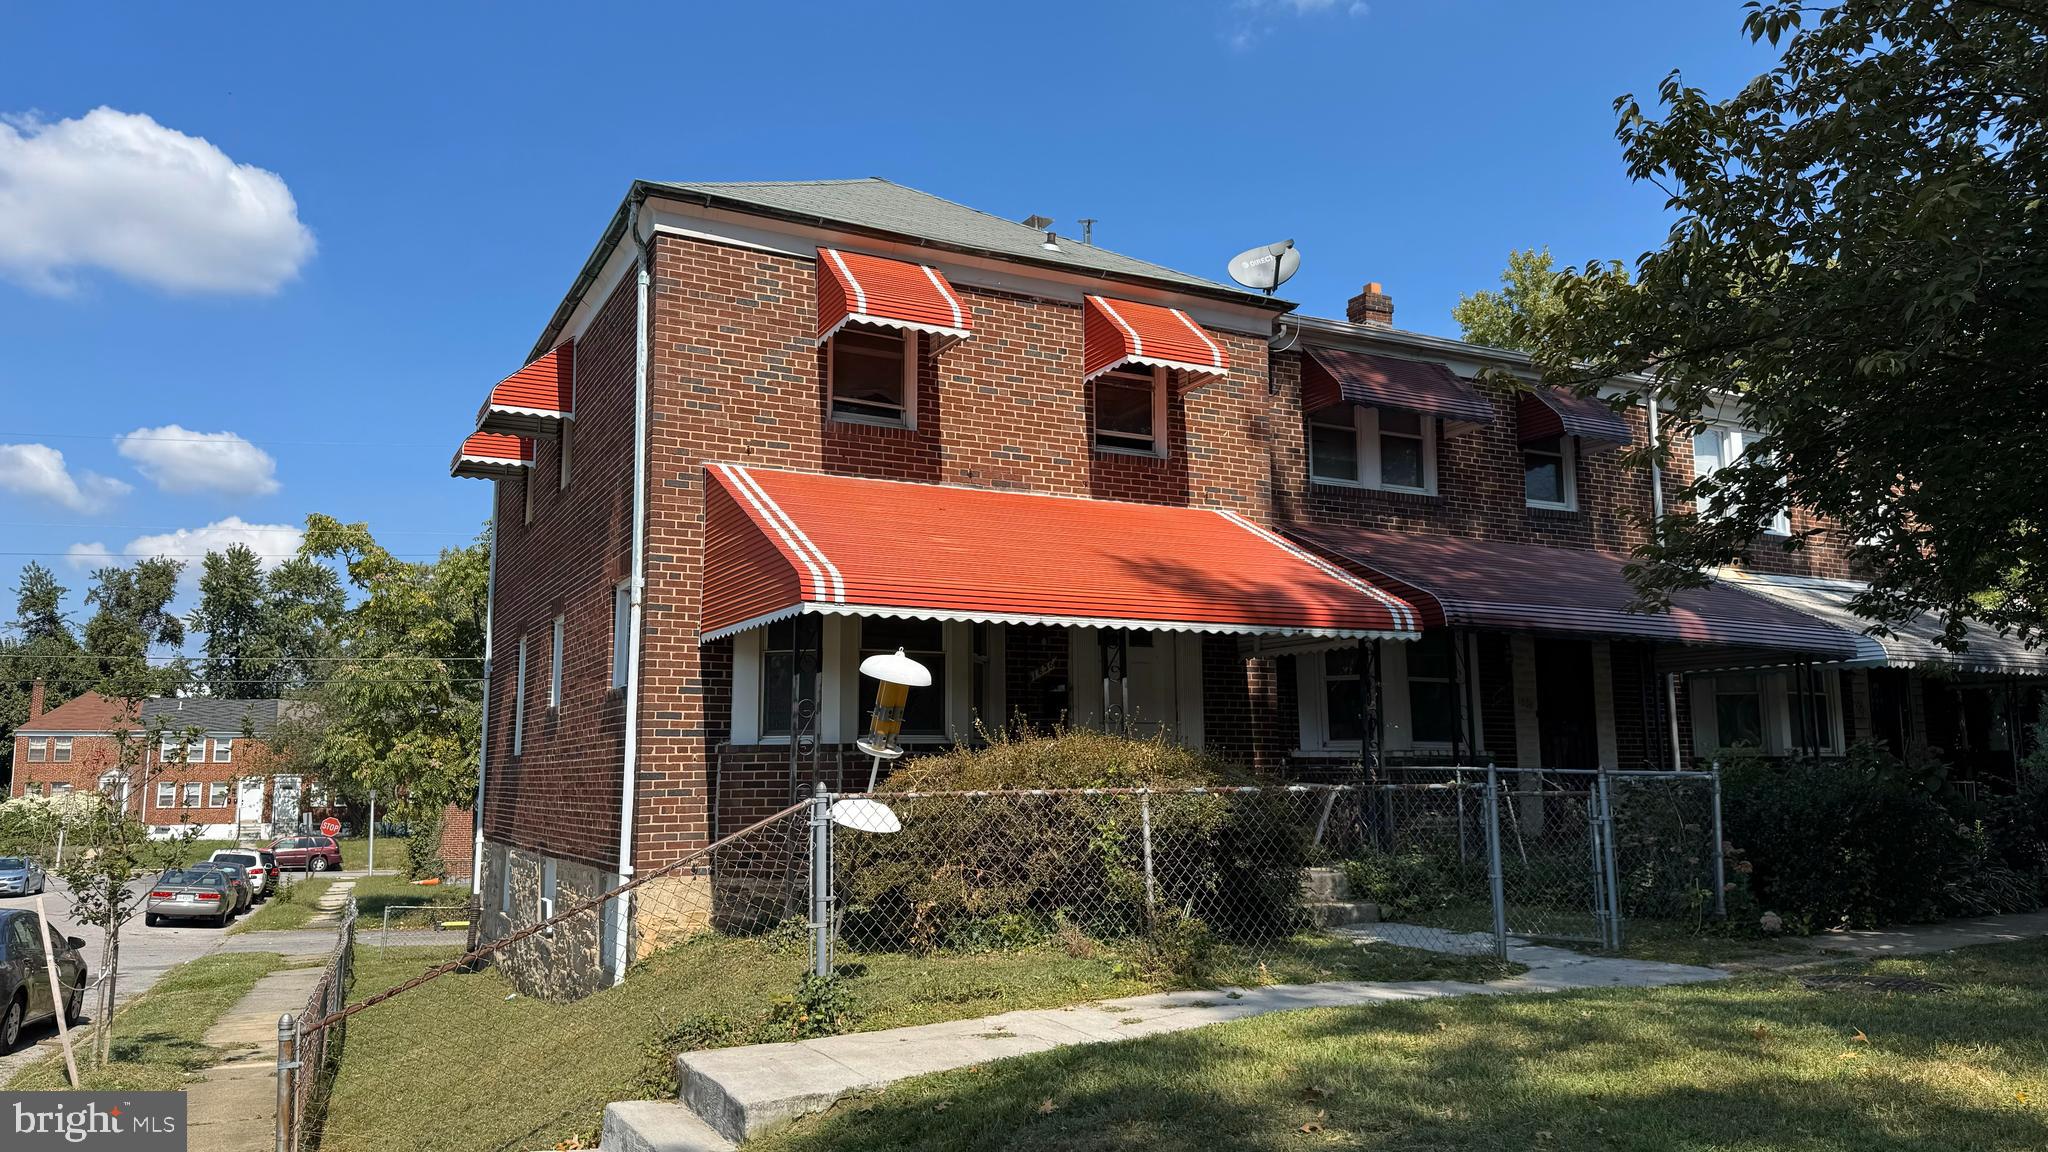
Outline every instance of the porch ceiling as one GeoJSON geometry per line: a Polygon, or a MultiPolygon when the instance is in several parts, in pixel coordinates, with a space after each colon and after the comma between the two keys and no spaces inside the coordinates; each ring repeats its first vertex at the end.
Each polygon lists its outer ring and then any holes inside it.
{"type": "Polygon", "coordinates": [[[1848,662],[1851,666],[1903,668],[1944,665],[1971,672],[1997,674],[2048,675],[2048,649],[2027,647],[2016,638],[2000,635],[1993,627],[1973,622],[1965,626],[1966,651],[1953,653],[1938,642],[1942,629],[1939,621],[1929,615],[1891,627],[1891,635],[1877,636],[1862,633],[1871,623],[1853,612],[1849,602],[1867,586],[1861,582],[1753,574],[1726,568],[1716,575],[1725,582],[1830,624],[1857,633],[1857,656],[1848,662]]]}
{"type": "Polygon", "coordinates": [[[1451,537],[1396,534],[1333,526],[1291,525],[1285,532],[1335,563],[1402,596],[1419,610],[1425,625],[1568,634],[1766,650],[1784,657],[1837,660],[1855,656],[1856,636],[1827,623],[1725,584],[1676,593],[1668,613],[1632,612],[1633,591],[1624,574],[1625,558],[1602,552],[1451,537]]]}
{"type": "Polygon", "coordinates": [[[1229,512],[769,470],[718,463],[707,467],[704,591],[700,639],[706,642],[801,612],[1284,636],[1416,638],[1417,612],[1398,597],[1229,512]]]}

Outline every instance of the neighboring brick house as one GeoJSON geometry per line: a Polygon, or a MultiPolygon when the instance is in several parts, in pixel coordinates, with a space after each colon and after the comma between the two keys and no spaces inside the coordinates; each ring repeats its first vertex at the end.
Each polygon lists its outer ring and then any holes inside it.
{"type": "MultiPolygon", "coordinates": [[[[1134,260],[878,180],[771,184],[636,184],[520,371],[494,387],[451,471],[496,481],[484,776],[476,844],[491,929],[523,922],[571,894],[593,894],[784,806],[817,779],[837,790],[864,782],[868,765],[851,748],[874,692],[854,671],[863,654],[902,647],[934,670],[935,687],[912,697],[905,743],[935,747],[1016,721],[1104,725],[1206,745],[1278,773],[1322,778],[1400,762],[1491,762],[1508,767],[1672,766],[1737,727],[1772,748],[1833,747],[1871,728],[1837,671],[1866,657],[1852,632],[1734,582],[1680,595],[1671,615],[1630,614],[1622,558],[1644,540],[1653,501],[1649,474],[1620,465],[1618,447],[1647,435],[1647,414],[1495,381],[1490,371],[1532,377],[1525,357],[1392,328],[1392,300],[1371,284],[1340,321],[1295,317],[1289,303],[1134,260]]],[[[1824,534],[1793,556],[1761,540],[1752,568],[1798,578],[1848,579],[1843,550],[1824,534]]],[[[650,929],[606,922],[600,952],[611,973],[650,929]]],[[[1742,429],[1698,443],[1701,467],[1732,460],[1742,429]]],[[[1665,501],[1691,480],[1695,460],[1673,460],[1661,479],[1665,501]]]]}
{"type": "Polygon", "coordinates": [[[295,704],[279,700],[219,700],[204,698],[154,698],[142,701],[138,709],[91,691],[45,713],[40,681],[31,690],[30,717],[15,733],[14,795],[96,790],[110,796],[159,836],[196,829],[204,838],[257,839],[296,825],[304,782],[296,775],[276,774],[268,762],[266,738],[295,704]],[[124,765],[119,743],[125,738],[136,749],[124,765]]]}

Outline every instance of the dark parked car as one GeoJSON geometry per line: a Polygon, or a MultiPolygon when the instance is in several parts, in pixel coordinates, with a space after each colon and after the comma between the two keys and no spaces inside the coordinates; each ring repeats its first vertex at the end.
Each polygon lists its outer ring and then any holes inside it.
{"type": "Polygon", "coordinates": [[[244,870],[238,864],[208,860],[191,866],[189,870],[195,872],[216,871],[224,874],[228,879],[235,896],[234,914],[238,914],[254,906],[256,887],[244,870]]]}
{"type": "Polygon", "coordinates": [[[278,867],[282,869],[315,872],[340,869],[342,865],[341,851],[333,837],[319,834],[278,838],[269,849],[276,855],[278,867]]]}
{"type": "Polygon", "coordinates": [[[154,926],[171,919],[193,919],[209,921],[223,928],[232,919],[238,900],[231,876],[218,868],[165,871],[160,877],[144,902],[145,923],[154,926]]]}
{"type": "Polygon", "coordinates": [[[28,910],[0,910],[0,1054],[12,1051],[19,1043],[24,1026],[53,1017],[60,997],[50,986],[47,956],[55,954],[67,1021],[75,1021],[82,1011],[88,968],[80,952],[86,943],[78,937],[61,937],[52,929],[47,937],[39,930],[38,917],[28,910]]]}
{"type": "Polygon", "coordinates": [[[248,849],[215,850],[208,862],[239,865],[247,875],[253,890],[254,899],[260,901],[272,893],[277,886],[274,865],[266,864],[263,858],[271,854],[248,849]]]}

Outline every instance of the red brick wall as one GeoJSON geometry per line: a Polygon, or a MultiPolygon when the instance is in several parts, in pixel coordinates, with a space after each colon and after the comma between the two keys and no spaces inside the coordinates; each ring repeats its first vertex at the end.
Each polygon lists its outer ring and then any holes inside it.
{"type": "Polygon", "coordinates": [[[72,759],[66,763],[47,761],[31,763],[28,758],[28,736],[17,734],[14,740],[14,771],[11,795],[25,795],[29,783],[40,783],[42,794],[49,795],[51,783],[69,783],[76,792],[96,791],[100,777],[108,770],[120,766],[119,752],[115,739],[103,736],[78,736],[73,738],[72,759]]]}
{"type": "Polygon", "coordinates": [[[472,809],[451,803],[444,808],[439,846],[439,855],[449,879],[468,881],[473,874],[474,820],[472,809]]]}
{"type": "MultiPolygon", "coordinates": [[[[150,743],[128,772],[131,778],[129,811],[146,824],[229,823],[244,818],[236,808],[239,796],[233,784],[244,776],[269,774],[268,748],[260,740],[238,736],[233,742],[231,763],[212,762],[210,740],[195,751],[196,763],[161,763],[157,744],[150,743]],[[211,807],[211,783],[222,782],[230,784],[226,807],[211,807]],[[166,807],[156,804],[157,785],[167,782],[176,787],[175,803],[166,807]],[[184,784],[202,785],[199,806],[184,806],[184,784]]],[[[69,783],[76,792],[93,792],[106,772],[122,766],[116,741],[112,736],[74,736],[71,762],[27,762],[27,736],[16,736],[17,770],[11,793],[24,796],[29,783],[38,783],[47,796],[53,783],[69,783]]],[[[247,818],[261,819],[261,812],[247,818]]]]}
{"type": "Polygon", "coordinates": [[[486,776],[487,837],[608,869],[614,868],[623,745],[623,692],[611,689],[613,587],[630,569],[636,286],[630,274],[605,301],[576,350],[576,418],[571,447],[571,484],[560,490],[560,443],[541,440],[530,479],[496,482],[497,551],[491,640],[493,657],[486,776]],[[547,709],[552,621],[558,613],[565,618],[563,700],[559,710],[547,709]],[[527,637],[526,717],[522,753],[512,756],[518,645],[527,637]],[[534,484],[532,524],[524,523],[525,483],[534,484]]]}

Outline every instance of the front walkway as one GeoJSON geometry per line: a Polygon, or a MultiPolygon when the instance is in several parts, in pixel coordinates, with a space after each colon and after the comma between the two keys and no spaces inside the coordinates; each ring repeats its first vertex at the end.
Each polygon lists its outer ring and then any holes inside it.
{"type": "Polygon", "coordinates": [[[1802,938],[1798,941],[1819,950],[1870,958],[1892,955],[1912,955],[1986,944],[2015,942],[2048,935],[2048,911],[1953,920],[1938,924],[1888,929],[1830,931],[1802,938]]]}
{"type": "MultiPolygon", "coordinates": [[[[615,1104],[607,1109],[602,1147],[617,1152],[720,1149],[796,1117],[822,1111],[848,1093],[871,1090],[902,1079],[1064,1046],[1115,1041],[1169,1033],[1276,1012],[1308,1008],[1345,1007],[1466,995],[1494,995],[1619,986],[1652,987],[1723,979],[1729,974],[1714,969],[1596,956],[1518,942],[1509,948],[1509,959],[1529,969],[1521,975],[1485,984],[1452,981],[1338,982],[1159,993],[1064,1008],[1020,1011],[982,1018],[782,1043],[686,1053],[677,1059],[682,1104],[647,1102],[615,1104]]],[[[1433,942],[1445,951],[1478,952],[1477,939],[1439,932],[1433,942]]],[[[1383,926],[1364,925],[1336,931],[1370,943],[1383,926]]],[[[1418,929],[1400,925],[1403,941],[1413,945],[1418,929]]]]}

